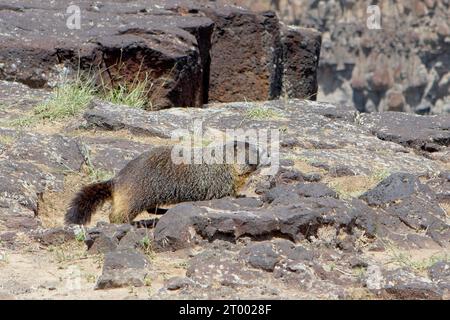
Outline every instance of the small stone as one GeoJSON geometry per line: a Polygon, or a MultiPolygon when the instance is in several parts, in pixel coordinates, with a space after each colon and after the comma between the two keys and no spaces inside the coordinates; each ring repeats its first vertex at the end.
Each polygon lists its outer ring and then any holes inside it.
{"type": "Polygon", "coordinates": [[[279,254],[276,253],[273,248],[272,243],[268,242],[264,242],[262,243],[250,244],[240,252],[240,257],[250,265],[250,266],[267,271],[273,271],[280,258],[279,254]]]}
{"type": "Polygon", "coordinates": [[[193,285],[194,283],[191,279],[184,277],[172,277],[165,282],[165,286],[167,289],[168,290],[178,290],[193,285]]]}
{"type": "Polygon", "coordinates": [[[145,285],[145,278],[147,274],[147,268],[149,263],[145,255],[137,251],[130,249],[120,250],[106,253],[102,274],[96,284],[95,289],[102,289],[123,287],[130,286],[140,287],[145,285]]]}

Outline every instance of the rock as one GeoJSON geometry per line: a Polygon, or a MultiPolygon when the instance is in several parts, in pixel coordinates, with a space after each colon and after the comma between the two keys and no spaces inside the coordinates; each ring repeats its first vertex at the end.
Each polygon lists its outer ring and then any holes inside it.
{"type": "MultiPolygon", "coordinates": [[[[425,230],[428,236],[441,245],[446,246],[450,241],[450,226],[445,222],[446,214],[439,204],[436,196],[430,188],[420,182],[418,178],[413,175],[404,173],[394,173],[382,181],[373,189],[363,194],[360,198],[366,201],[369,205],[376,206],[382,206],[386,213],[397,217],[403,224],[412,229],[417,230],[425,230]]],[[[420,240],[419,245],[424,242],[420,240]]],[[[413,240],[410,237],[409,241],[413,240]]]]}
{"type": "Polygon", "coordinates": [[[44,229],[33,231],[30,234],[35,240],[44,245],[60,245],[68,241],[75,239],[75,232],[74,228],[70,227],[58,227],[60,228],[44,229]]]}
{"type": "Polygon", "coordinates": [[[145,285],[144,279],[147,274],[147,268],[149,264],[148,260],[143,254],[131,249],[126,249],[124,250],[119,250],[106,253],[102,274],[96,284],[95,289],[104,289],[132,286],[139,287],[145,285]]]}
{"type": "Polygon", "coordinates": [[[112,237],[109,237],[104,234],[100,234],[94,240],[88,235],[85,241],[88,247],[88,252],[92,254],[104,254],[110,252],[115,251],[118,246],[118,242],[116,238],[112,237]]]}
{"type": "Polygon", "coordinates": [[[296,262],[287,266],[279,265],[275,268],[274,273],[274,278],[279,279],[288,285],[297,289],[306,290],[311,288],[313,283],[316,279],[315,273],[311,267],[304,263],[300,262],[296,262]]]}
{"type": "Polygon", "coordinates": [[[416,176],[406,173],[394,173],[380,182],[376,187],[363,194],[360,198],[366,201],[370,205],[381,205],[390,203],[408,198],[415,194],[422,193],[426,193],[427,195],[431,195],[431,190],[420,182],[416,176]]]}
{"type": "Polygon", "coordinates": [[[181,289],[194,285],[194,283],[191,279],[184,277],[173,277],[165,281],[165,288],[167,288],[167,290],[177,290],[181,289]]]}
{"type": "Polygon", "coordinates": [[[318,229],[325,225],[332,225],[339,229],[346,228],[361,227],[371,236],[375,231],[374,215],[370,208],[356,201],[350,204],[334,198],[325,197],[323,198],[300,198],[288,205],[282,204],[276,205],[272,208],[236,206],[236,202],[231,199],[225,199],[176,205],[160,218],[154,232],[155,250],[160,251],[175,250],[194,246],[205,239],[211,240],[222,239],[233,242],[246,235],[253,238],[278,236],[282,235],[296,241],[307,239],[316,235],[318,229]],[[228,203],[227,210],[224,209],[224,203],[228,203]]]}
{"type": "Polygon", "coordinates": [[[130,248],[142,248],[146,249],[147,245],[149,248],[151,245],[151,240],[153,237],[151,233],[146,229],[142,228],[137,230],[133,229],[126,233],[126,235],[121,238],[118,247],[119,249],[130,248]]]}
{"type": "Polygon", "coordinates": [[[382,288],[384,280],[381,268],[379,266],[375,265],[369,265],[367,268],[365,276],[365,281],[366,287],[370,290],[378,291],[382,288]]]}
{"type": "Polygon", "coordinates": [[[282,29],[282,36],[281,40],[283,49],[283,95],[293,98],[307,99],[316,100],[318,87],[317,76],[317,71],[319,60],[321,45],[321,34],[313,29],[302,28],[291,26],[287,26],[282,29]]]}
{"type": "Polygon", "coordinates": [[[332,190],[324,184],[320,183],[299,183],[292,186],[286,186],[284,185],[278,186],[267,191],[264,196],[264,200],[275,205],[284,204],[286,205],[298,202],[301,197],[305,197],[307,198],[311,197],[315,198],[326,197],[332,197],[337,198],[337,194],[332,190]]]}
{"type": "Polygon", "coordinates": [[[86,235],[85,243],[88,249],[88,252],[93,254],[102,253],[102,254],[114,251],[118,248],[120,242],[132,228],[132,226],[127,224],[121,225],[115,225],[111,224],[106,226],[98,225],[97,227],[87,230],[86,235]]]}
{"type": "Polygon", "coordinates": [[[416,276],[407,270],[401,269],[386,272],[385,279],[385,283],[381,290],[383,296],[392,298],[405,300],[420,299],[442,299],[443,292],[428,279],[416,276]]]}
{"type": "Polygon", "coordinates": [[[329,172],[331,176],[336,177],[350,176],[354,176],[355,174],[349,167],[343,166],[337,166],[329,169],[329,172]]]}
{"type": "MultiPolygon", "coordinates": [[[[170,138],[170,133],[179,127],[173,125],[174,120],[173,117],[178,120],[176,112],[171,118],[172,111],[171,113],[161,112],[161,115],[157,112],[148,113],[138,109],[131,108],[127,108],[98,100],[94,100],[88,108],[84,115],[89,124],[98,127],[109,130],[115,130],[126,129],[135,134],[142,135],[154,136],[162,138],[170,138]]],[[[186,118],[185,121],[190,120],[186,118]]]]}
{"type": "Polygon", "coordinates": [[[351,257],[349,263],[352,269],[353,268],[366,268],[368,267],[368,263],[362,259],[358,257],[351,257]]]}
{"type": "Polygon", "coordinates": [[[127,139],[111,138],[83,137],[81,144],[86,147],[85,152],[89,152],[90,159],[92,164],[95,168],[99,168],[111,174],[119,172],[128,162],[142,153],[151,149],[153,145],[131,141],[127,139]]]}
{"type": "Polygon", "coordinates": [[[211,56],[209,101],[225,102],[240,101],[246,99],[253,101],[272,99],[279,96],[281,88],[281,69],[280,60],[282,52],[278,19],[273,12],[255,13],[241,9],[236,9],[226,6],[217,10],[207,10],[205,14],[215,22],[215,28],[211,41],[211,56]]]}
{"type": "Polygon", "coordinates": [[[324,184],[320,183],[310,183],[308,184],[298,184],[296,187],[296,191],[300,196],[305,197],[321,198],[322,197],[330,197],[337,198],[337,196],[336,192],[331,189],[324,184]]]}
{"type": "MultiPolygon", "coordinates": [[[[136,80],[149,82],[148,99],[145,109],[156,110],[173,107],[199,107],[210,101],[242,101],[244,97],[250,100],[266,100],[280,96],[283,77],[282,64],[287,72],[287,79],[293,83],[301,77],[307,86],[307,77],[314,81],[320,42],[303,31],[302,39],[312,38],[303,53],[295,48],[294,53],[285,57],[294,61],[282,61],[283,53],[279,21],[273,12],[255,12],[236,6],[206,1],[202,2],[186,0],[178,1],[153,0],[149,2],[138,0],[119,4],[107,2],[93,9],[89,3],[80,3],[80,9],[85,13],[80,28],[68,28],[66,24],[69,14],[65,12],[71,1],[65,0],[60,2],[33,6],[23,5],[20,1],[13,4],[10,10],[3,10],[0,15],[4,32],[1,38],[3,45],[0,51],[1,68],[0,79],[20,82],[34,88],[53,87],[68,77],[75,77],[80,70],[93,73],[99,84],[114,87],[133,84],[136,80]],[[109,18],[111,15],[120,20],[120,26],[109,18]],[[44,27],[48,32],[44,34],[34,31],[44,27]],[[296,68],[304,70],[302,75],[295,73],[296,68]],[[54,15],[54,11],[61,11],[62,15],[54,15]],[[316,51],[308,52],[311,47],[316,51]]],[[[314,85],[306,90],[318,90],[314,85]]]]}
{"type": "Polygon", "coordinates": [[[16,231],[31,231],[41,226],[40,222],[36,219],[33,217],[26,216],[20,215],[7,215],[6,217],[0,216],[0,222],[4,222],[5,227],[8,229],[16,231]]]}
{"type": "Polygon", "coordinates": [[[422,106],[427,106],[425,110],[434,114],[446,112],[436,101],[448,99],[449,90],[439,90],[439,84],[449,69],[448,58],[449,12],[450,6],[448,1],[396,1],[396,10],[387,10],[385,13],[380,3],[382,18],[377,24],[376,11],[371,11],[374,3],[368,0],[358,1],[327,1],[329,2],[280,0],[274,1],[252,0],[242,0],[238,2],[257,10],[276,10],[280,20],[289,25],[316,28],[322,32],[323,42],[318,73],[319,91],[318,100],[351,105],[362,112],[383,111],[389,110],[396,111],[421,112],[422,106]],[[379,32],[379,28],[390,32],[379,32]]]}
{"type": "Polygon", "coordinates": [[[299,262],[312,261],[314,257],[314,253],[300,246],[296,246],[290,241],[282,239],[274,239],[272,240],[253,243],[249,244],[239,252],[239,257],[250,266],[257,269],[261,269],[265,271],[273,272],[276,267],[279,263],[288,264],[288,266],[292,266],[299,262]]]}
{"type": "Polygon", "coordinates": [[[160,10],[147,10],[145,3],[136,1],[128,12],[123,12],[123,7],[108,4],[100,6],[98,10],[90,10],[87,3],[80,5],[84,13],[83,23],[88,24],[92,23],[93,28],[67,29],[65,16],[58,17],[53,14],[54,9],[65,12],[65,8],[69,5],[69,1],[56,4],[48,4],[39,8],[27,7],[2,14],[3,28],[6,34],[0,55],[6,66],[2,77],[9,80],[14,79],[34,87],[40,87],[51,84],[58,79],[62,72],[76,73],[78,66],[85,70],[95,65],[102,65],[109,71],[102,74],[105,82],[114,85],[119,81],[130,83],[138,76],[142,81],[146,76],[154,85],[149,95],[150,101],[148,108],[158,109],[176,105],[199,106],[203,103],[203,76],[203,70],[209,61],[201,61],[204,54],[201,49],[206,50],[213,24],[211,20],[204,17],[182,16],[173,13],[162,15],[160,10]],[[45,36],[46,41],[41,41],[43,36],[23,26],[37,20],[35,16],[39,16],[39,26],[53,26],[45,36]],[[113,15],[120,17],[121,23],[120,27],[107,17],[113,15]],[[17,42],[14,38],[19,38],[25,41],[17,42]],[[81,48],[78,53],[74,48],[81,48]]]}
{"type": "Polygon", "coordinates": [[[428,268],[428,274],[431,280],[437,284],[442,290],[446,290],[449,291],[450,289],[450,263],[447,261],[438,261],[428,268]]]}
{"type": "Polygon", "coordinates": [[[80,151],[80,147],[77,140],[59,134],[49,135],[32,133],[20,134],[16,132],[17,137],[12,147],[8,151],[10,158],[19,161],[25,159],[35,164],[43,165],[50,169],[59,170],[68,170],[79,171],[84,161],[82,153],[80,151]]]}
{"type": "Polygon", "coordinates": [[[310,182],[318,182],[322,179],[322,175],[318,173],[303,173],[302,176],[305,181],[310,182]]]}
{"type": "Polygon", "coordinates": [[[272,247],[272,244],[269,242],[263,242],[250,245],[243,249],[240,253],[241,258],[252,267],[263,270],[268,271],[274,271],[275,265],[279,262],[280,258],[279,254],[276,253],[272,247]]]}
{"type": "Polygon", "coordinates": [[[38,194],[43,192],[48,188],[53,188],[57,190],[62,187],[63,177],[61,174],[57,175],[52,174],[43,170],[36,165],[20,161],[4,160],[0,162],[0,197],[4,202],[3,208],[7,209],[11,214],[20,215],[25,211],[29,211],[26,215],[34,216],[38,209],[38,194]],[[21,206],[16,206],[15,203],[21,206]]]}
{"type": "Polygon", "coordinates": [[[382,112],[384,113],[362,115],[360,123],[371,130],[378,138],[387,141],[391,141],[409,147],[427,151],[427,144],[434,143],[437,147],[437,151],[444,146],[450,146],[450,116],[420,116],[408,114],[389,112],[382,112]]]}
{"type": "Polygon", "coordinates": [[[15,240],[17,236],[16,232],[11,232],[6,231],[8,232],[0,232],[0,243],[2,244],[6,244],[9,246],[13,246],[15,240]]]}
{"type": "Polygon", "coordinates": [[[179,249],[189,247],[196,243],[195,235],[195,231],[190,224],[191,222],[191,218],[201,214],[206,211],[204,209],[195,207],[191,204],[180,204],[171,209],[162,217],[166,218],[160,220],[155,228],[154,237],[156,249],[162,251],[179,249]]]}

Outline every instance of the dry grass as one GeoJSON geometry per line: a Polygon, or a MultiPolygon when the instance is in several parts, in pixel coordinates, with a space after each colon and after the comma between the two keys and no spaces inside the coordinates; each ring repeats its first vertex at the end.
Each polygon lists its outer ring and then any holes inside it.
{"type": "Polygon", "coordinates": [[[246,111],[245,116],[246,119],[259,120],[273,120],[282,119],[283,115],[279,111],[266,107],[252,107],[246,111]]]}
{"type": "Polygon", "coordinates": [[[373,172],[371,176],[361,175],[351,176],[347,176],[332,178],[328,178],[326,182],[330,188],[336,191],[341,199],[347,199],[354,198],[358,197],[367,191],[373,188],[388,176],[389,176],[389,171],[385,170],[378,170],[373,172]]]}
{"type": "Polygon", "coordinates": [[[136,75],[134,79],[131,83],[121,82],[114,86],[106,86],[103,81],[98,85],[95,74],[79,71],[74,79],[67,79],[60,85],[54,88],[51,96],[46,100],[37,105],[33,110],[32,114],[26,115],[11,121],[9,125],[20,127],[25,127],[32,126],[47,121],[52,122],[58,120],[65,119],[77,116],[81,114],[95,97],[115,104],[144,109],[152,105],[150,95],[150,91],[153,85],[148,79],[147,73],[141,81],[140,70],[136,75]]]}
{"type": "Polygon", "coordinates": [[[446,213],[448,220],[450,217],[450,203],[448,202],[446,203],[441,203],[441,206],[446,213]]]}
{"type": "Polygon", "coordinates": [[[15,138],[10,136],[4,135],[0,135],[0,145],[6,146],[6,147],[12,144],[15,140],[15,138]]]}
{"type": "Polygon", "coordinates": [[[303,173],[325,173],[326,171],[320,168],[315,167],[310,164],[313,162],[313,159],[299,158],[292,158],[294,165],[293,167],[303,173]]]}

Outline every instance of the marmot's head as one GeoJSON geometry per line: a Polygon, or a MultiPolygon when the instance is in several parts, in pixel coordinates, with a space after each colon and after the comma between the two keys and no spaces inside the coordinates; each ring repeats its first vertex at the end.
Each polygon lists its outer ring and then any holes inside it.
{"type": "Polygon", "coordinates": [[[241,141],[235,140],[234,142],[228,143],[224,145],[224,156],[226,157],[227,163],[231,164],[229,160],[233,158],[233,165],[238,175],[243,175],[247,174],[256,170],[260,163],[261,152],[256,145],[245,141],[241,141]]]}

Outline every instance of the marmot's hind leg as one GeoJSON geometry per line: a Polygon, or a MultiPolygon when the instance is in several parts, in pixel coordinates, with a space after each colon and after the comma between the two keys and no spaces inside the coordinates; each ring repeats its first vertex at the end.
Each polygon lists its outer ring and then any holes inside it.
{"type": "Polygon", "coordinates": [[[143,211],[139,206],[133,205],[131,200],[123,194],[122,195],[118,192],[114,192],[113,199],[112,210],[109,216],[110,223],[115,223],[119,224],[126,223],[131,223],[136,216],[143,211]]]}

